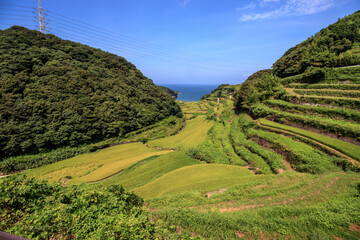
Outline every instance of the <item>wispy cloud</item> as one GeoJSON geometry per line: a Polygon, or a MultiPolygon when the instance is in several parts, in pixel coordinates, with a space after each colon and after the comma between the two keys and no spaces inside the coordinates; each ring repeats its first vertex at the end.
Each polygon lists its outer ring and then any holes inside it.
{"type": "Polygon", "coordinates": [[[185,7],[189,4],[190,0],[182,0],[179,4],[180,7],[185,7]]]}
{"type": "Polygon", "coordinates": [[[274,2],[278,2],[281,0],[263,0],[260,2],[265,3],[274,2]]]}
{"type": "Polygon", "coordinates": [[[242,7],[240,7],[235,10],[240,11],[256,8],[255,7],[258,5],[256,3],[252,2],[242,7]]]}
{"type": "Polygon", "coordinates": [[[239,21],[254,21],[264,19],[272,18],[276,18],[284,16],[294,16],[309,15],[314,14],[325,11],[335,6],[335,0],[288,0],[284,1],[276,0],[261,0],[258,6],[264,6],[264,3],[268,5],[272,3],[277,3],[278,6],[279,2],[281,5],[274,9],[274,10],[258,13],[243,14],[239,19],[239,21]]]}

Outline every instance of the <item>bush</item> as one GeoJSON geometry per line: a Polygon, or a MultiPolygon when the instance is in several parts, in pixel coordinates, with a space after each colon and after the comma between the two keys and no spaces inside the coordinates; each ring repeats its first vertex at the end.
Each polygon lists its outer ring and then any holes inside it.
{"type": "Polygon", "coordinates": [[[102,190],[90,190],[84,186],[75,186],[63,187],[57,184],[51,185],[44,181],[32,179],[28,179],[23,175],[11,176],[1,180],[0,189],[0,218],[3,220],[0,225],[0,230],[33,239],[68,239],[72,238],[81,239],[103,239],[107,238],[122,239],[150,239],[155,238],[155,229],[154,224],[149,221],[147,213],[142,210],[143,200],[134,194],[125,192],[121,186],[114,185],[102,190]]]}

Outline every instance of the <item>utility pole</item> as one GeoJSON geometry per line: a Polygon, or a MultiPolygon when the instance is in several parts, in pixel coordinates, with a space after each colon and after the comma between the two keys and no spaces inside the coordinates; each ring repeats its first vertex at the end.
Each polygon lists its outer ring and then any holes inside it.
{"type": "Polygon", "coordinates": [[[44,33],[45,34],[47,33],[46,30],[44,18],[42,4],[41,5],[41,0],[38,0],[38,12],[39,24],[39,28],[40,32],[44,33]]]}

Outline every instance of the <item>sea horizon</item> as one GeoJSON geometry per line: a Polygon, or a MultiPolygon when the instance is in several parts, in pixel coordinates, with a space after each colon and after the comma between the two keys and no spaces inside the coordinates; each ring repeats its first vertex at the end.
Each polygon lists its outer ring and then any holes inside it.
{"type": "Polygon", "coordinates": [[[220,85],[208,84],[210,85],[198,84],[158,84],[167,87],[171,89],[179,92],[177,100],[187,102],[199,101],[202,96],[206,94],[210,94],[212,90],[213,90],[219,86],[220,85]]]}

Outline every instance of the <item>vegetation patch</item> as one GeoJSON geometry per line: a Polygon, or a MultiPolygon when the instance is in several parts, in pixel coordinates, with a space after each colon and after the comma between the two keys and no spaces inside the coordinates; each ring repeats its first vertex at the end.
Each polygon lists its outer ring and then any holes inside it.
{"type": "Polygon", "coordinates": [[[0,230],[4,231],[31,239],[70,239],[74,238],[79,239],[90,239],[111,238],[120,239],[153,238],[155,233],[155,225],[148,220],[148,213],[142,210],[143,200],[134,194],[125,192],[121,186],[110,186],[105,189],[90,190],[84,186],[75,185],[68,187],[63,187],[57,184],[51,185],[44,181],[26,178],[22,175],[8,177],[0,180],[0,217],[1,219],[0,230]]]}

